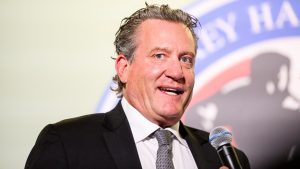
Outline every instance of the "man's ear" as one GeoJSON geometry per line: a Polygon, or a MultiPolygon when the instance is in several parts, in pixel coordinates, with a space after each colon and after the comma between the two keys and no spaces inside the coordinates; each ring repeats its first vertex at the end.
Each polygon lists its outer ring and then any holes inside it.
{"type": "Polygon", "coordinates": [[[129,62],[125,56],[124,55],[120,55],[116,58],[115,63],[115,69],[118,75],[121,82],[125,83],[127,82],[129,67],[129,62]]]}

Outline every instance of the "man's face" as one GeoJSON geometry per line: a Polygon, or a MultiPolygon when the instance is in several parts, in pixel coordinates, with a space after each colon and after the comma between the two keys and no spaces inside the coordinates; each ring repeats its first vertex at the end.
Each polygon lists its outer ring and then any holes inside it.
{"type": "Polygon", "coordinates": [[[124,56],[121,60],[125,63],[123,74],[120,79],[126,84],[123,94],[130,104],[143,114],[146,118],[162,127],[166,127],[174,124],[180,120],[191,98],[194,82],[195,45],[192,34],[187,27],[182,24],[155,19],[150,19],[143,22],[139,27],[137,32],[136,41],[137,47],[134,53],[133,59],[131,63],[129,63],[124,56]]]}

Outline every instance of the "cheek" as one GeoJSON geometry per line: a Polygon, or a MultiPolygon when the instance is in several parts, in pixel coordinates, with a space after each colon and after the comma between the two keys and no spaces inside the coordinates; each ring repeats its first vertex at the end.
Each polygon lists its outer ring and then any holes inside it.
{"type": "Polygon", "coordinates": [[[153,68],[153,69],[149,71],[149,74],[154,77],[156,77],[162,74],[163,70],[162,72],[162,68],[153,68]]]}
{"type": "Polygon", "coordinates": [[[161,65],[150,65],[149,68],[144,68],[145,73],[145,77],[147,77],[152,80],[158,79],[164,72],[164,67],[161,65]]]}
{"type": "Polygon", "coordinates": [[[134,68],[136,69],[132,69],[129,78],[130,78],[129,82],[134,83],[133,85],[138,88],[145,88],[146,86],[153,85],[152,83],[153,83],[159,74],[160,70],[152,65],[143,64],[143,66],[139,66],[134,68]]]}
{"type": "Polygon", "coordinates": [[[187,72],[186,75],[186,81],[188,86],[193,87],[194,85],[195,80],[195,76],[193,71],[189,71],[191,72],[187,72]]]}

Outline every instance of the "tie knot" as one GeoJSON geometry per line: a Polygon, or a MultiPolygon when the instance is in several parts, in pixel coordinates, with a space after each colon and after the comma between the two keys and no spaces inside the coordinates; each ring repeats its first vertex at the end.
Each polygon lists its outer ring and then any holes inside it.
{"type": "Polygon", "coordinates": [[[166,130],[157,130],[154,134],[154,135],[156,138],[158,142],[159,146],[166,145],[170,145],[172,141],[173,137],[172,139],[172,133],[170,131],[166,130]]]}

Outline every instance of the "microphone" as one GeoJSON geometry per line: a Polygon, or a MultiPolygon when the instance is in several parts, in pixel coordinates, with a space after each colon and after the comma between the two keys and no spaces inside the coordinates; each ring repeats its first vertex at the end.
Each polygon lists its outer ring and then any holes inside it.
{"type": "Polygon", "coordinates": [[[242,169],[241,165],[238,159],[234,148],[231,144],[232,140],[232,134],[227,128],[219,126],[219,127],[214,128],[211,132],[209,136],[209,141],[210,143],[217,151],[222,164],[225,166],[230,168],[231,169],[242,169]]]}

